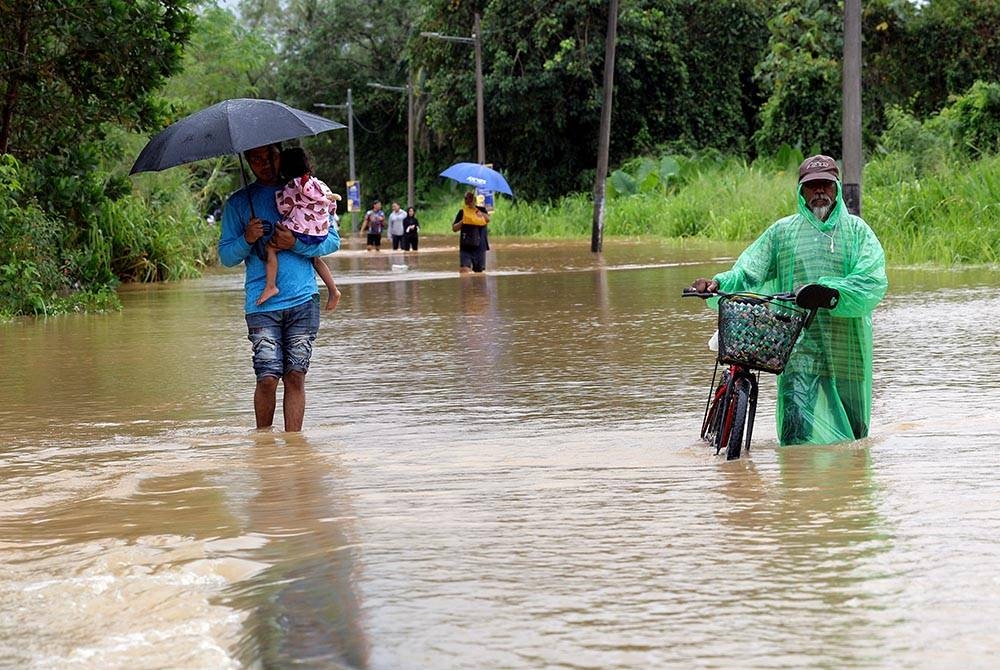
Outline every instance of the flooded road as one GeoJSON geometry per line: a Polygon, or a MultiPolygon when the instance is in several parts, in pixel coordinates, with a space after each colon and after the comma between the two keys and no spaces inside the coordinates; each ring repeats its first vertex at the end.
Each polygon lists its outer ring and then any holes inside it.
{"type": "Polygon", "coordinates": [[[778,449],[774,434],[774,382],[764,380],[751,457],[735,463],[720,460],[696,438],[711,376],[713,313],[679,295],[684,284],[727,267],[738,248],[611,241],[597,258],[586,244],[497,241],[486,276],[458,277],[453,240],[427,240],[418,255],[348,250],[328,258],[344,296],[336,313],[324,313],[308,379],[305,430],[298,435],[253,431],[253,379],[242,311],[242,273],[221,270],[199,281],[122,288],[122,314],[70,316],[0,325],[0,668],[573,668],[994,667],[1000,654],[1000,542],[997,474],[1000,419],[985,391],[1000,373],[1000,277],[996,272],[893,269],[889,295],[876,313],[873,436],[856,444],[778,449]]]}

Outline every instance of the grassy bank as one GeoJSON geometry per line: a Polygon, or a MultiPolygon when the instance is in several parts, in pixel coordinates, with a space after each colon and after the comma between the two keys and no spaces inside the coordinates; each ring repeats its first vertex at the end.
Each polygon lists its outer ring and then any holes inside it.
{"type": "Polygon", "coordinates": [[[96,154],[87,156],[94,167],[79,178],[58,178],[60,166],[39,161],[24,165],[8,155],[0,157],[0,258],[0,322],[18,315],[51,315],[65,312],[114,310],[120,307],[115,288],[121,281],[161,281],[199,276],[201,269],[214,262],[218,229],[205,223],[200,204],[183,169],[129,181],[124,167],[110,168],[96,154]]]}
{"type": "MultiPolygon", "coordinates": [[[[869,161],[863,172],[862,214],[880,238],[891,264],[1000,264],[1000,156],[971,161],[939,164],[932,170],[922,170],[907,154],[892,154],[869,161]]],[[[704,163],[681,184],[645,192],[608,197],[605,221],[606,238],[645,236],[672,238],[693,237],[724,241],[751,241],[773,221],[794,211],[795,169],[728,160],[704,163]]],[[[593,206],[589,194],[573,194],[553,203],[527,203],[499,196],[490,229],[493,238],[508,235],[548,238],[590,237],[593,206]]],[[[422,211],[420,218],[424,232],[447,233],[458,204],[458,197],[422,211]]]]}

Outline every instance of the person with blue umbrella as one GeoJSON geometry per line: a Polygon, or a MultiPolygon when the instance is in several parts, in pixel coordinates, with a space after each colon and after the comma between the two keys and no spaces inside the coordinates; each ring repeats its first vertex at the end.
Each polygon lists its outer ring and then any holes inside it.
{"type": "Polygon", "coordinates": [[[477,205],[475,192],[470,191],[465,194],[462,208],[457,213],[452,225],[452,230],[460,233],[460,273],[464,274],[469,272],[482,273],[485,268],[486,253],[489,249],[487,226],[490,220],[490,216],[486,208],[477,205]]]}
{"type": "MultiPolygon", "coordinates": [[[[453,231],[460,232],[460,273],[484,272],[486,253],[489,249],[487,226],[491,217],[485,207],[477,206],[475,191],[465,193],[463,208],[457,213],[452,226],[453,231]]],[[[475,163],[461,162],[452,165],[440,173],[441,176],[476,189],[498,192],[513,196],[512,190],[502,174],[485,165],[475,163]]]]}

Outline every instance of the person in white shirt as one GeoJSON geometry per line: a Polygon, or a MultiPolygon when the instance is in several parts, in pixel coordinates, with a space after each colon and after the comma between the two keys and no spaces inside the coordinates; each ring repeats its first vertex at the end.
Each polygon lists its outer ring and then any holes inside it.
{"type": "Polygon", "coordinates": [[[403,222],[407,215],[401,210],[400,205],[396,202],[391,202],[391,210],[388,217],[388,228],[393,250],[398,250],[402,248],[404,232],[404,226],[403,222]]]}

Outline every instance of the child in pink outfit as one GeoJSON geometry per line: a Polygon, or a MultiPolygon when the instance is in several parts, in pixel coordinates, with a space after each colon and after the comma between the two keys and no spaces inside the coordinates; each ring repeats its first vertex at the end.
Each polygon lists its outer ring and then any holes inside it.
{"type": "MultiPolygon", "coordinates": [[[[308,157],[303,149],[296,147],[281,151],[280,165],[282,174],[290,179],[282,190],[276,194],[276,206],[283,218],[281,223],[290,230],[297,239],[309,244],[320,244],[329,234],[330,216],[341,196],[332,192],[325,183],[311,176],[312,168],[308,157]]],[[[279,292],[276,286],[276,278],[278,267],[277,251],[269,246],[267,250],[266,273],[266,285],[255,304],[260,305],[279,292]]],[[[313,258],[314,267],[328,289],[328,300],[325,310],[335,310],[341,295],[335,284],[329,268],[321,258],[313,258]]]]}

